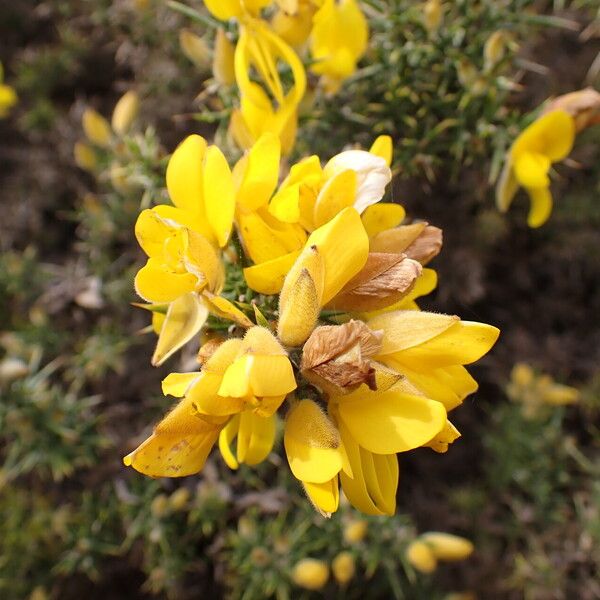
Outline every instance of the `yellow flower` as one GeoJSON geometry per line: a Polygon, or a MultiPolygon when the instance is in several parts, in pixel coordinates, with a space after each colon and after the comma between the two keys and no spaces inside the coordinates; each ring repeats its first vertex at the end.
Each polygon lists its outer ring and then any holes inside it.
{"type": "Polygon", "coordinates": [[[184,398],[156,427],[151,437],[124,459],[125,464],[145,474],[156,476],[182,476],[199,472],[216,440],[227,463],[232,468],[237,468],[239,463],[256,464],[264,459],[272,448],[275,437],[275,412],[287,394],[295,389],[296,384],[289,358],[270,332],[262,327],[253,327],[243,339],[230,339],[222,343],[207,360],[200,372],[186,373],[173,373],[163,380],[163,393],[184,398]],[[237,450],[235,456],[230,447],[231,443],[237,436],[237,450]]]}
{"type": "Polygon", "coordinates": [[[322,76],[323,85],[328,92],[335,93],[343,81],[354,73],[358,61],[366,51],[368,39],[368,27],[367,22],[356,0],[324,0],[323,4],[314,17],[310,45],[312,56],[316,63],[310,69],[315,73],[322,76]]]}
{"type": "Polygon", "coordinates": [[[136,223],[135,233],[140,245],[148,257],[147,263],[137,274],[135,280],[136,293],[152,304],[170,304],[160,331],[157,347],[152,364],[160,364],[199,332],[210,312],[222,318],[232,320],[248,328],[252,323],[229,301],[219,295],[224,282],[224,271],[216,245],[226,245],[232,227],[235,208],[235,190],[233,177],[226,160],[216,146],[208,147],[201,136],[191,135],[174,151],[167,168],[167,187],[174,206],[162,205],[141,212],[136,223]]]}
{"type": "Polygon", "coordinates": [[[307,40],[312,30],[312,22],[316,7],[312,2],[301,1],[298,5],[295,10],[291,10],[287,7],[280,7],[271,19],[271,26],[274,32],[287,43],[291,46],[296,48],[302,46],[307,40]]]}
{"type": "Polygon", "coordinates": [[[552,163],[560,161],[567,157],[573,146],[576,131],[574,118],[564,110],[555,110],[540,117],[520,134],[511,147],[502,173],[497,184],[496,195],[496,203],[501,212],[507,211],[519,187],[523,186],[529,195],[531,203],[528,219],[528,225],[533,228],[543,225],[550,215],[552,208],[552,197],[550,191],[549,171],[552,163]]]}
{"type": "Polygon", "coordinates": [[[292,148],[296,132],[297,108],[304,95],[306,87],[306,75],[301,61],[292,48],[269,29],[266,22],[255,19],[245,20],[240,29],[240,36],[236,45],[234,61],[236,82],[240,91],[241,104],[232,121],[232,133],[237,142],[245,149],[249,146],[249,141],[254,142],[264,133],[273,133],[279,137],[284,152],[289,152],[292,148]],[[279,65],[289,69],[292,76],[292,83],[286,92],[279,73],[279,65]],[[258,74],[258,82],[253,78],[252,73],[258,74]]]}
{"type": "Polygon", "coordinates": [[[17,104],[18,98],[16,92],[12,87],[3,83],[3,79],[4,75],[2,63],[0,61],[0,118],[5,118],[9,113],[13,106],[17,104]]]}
{"type": "Polygon", "coordinates": [[[292,572],[292,579],[295,584],[309,590],[319,590],[325,586],[329,577],[329,569],[326,563],[317,559],[309,558],[304,558],[295,565],[292,572]]]}

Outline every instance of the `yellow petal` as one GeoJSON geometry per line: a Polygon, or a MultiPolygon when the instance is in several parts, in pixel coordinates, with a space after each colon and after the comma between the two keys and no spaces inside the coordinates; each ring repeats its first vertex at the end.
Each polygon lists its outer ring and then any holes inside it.
{"type": "Polygon", "coordinates": [[[96,154],[94,150],[90,145],[83,142],[76,142],[74,146],[74,160],[78,167],[85,170],[93,172],[98,162],[96,154]]]}
{"type": "Polygon", "coordinates": [[[439,453],[443,453],[447,452],[449,445],[459,438],[461,434],[452,423],[448,420],[444,429],[429,442],[426,445],[439,453]]]}
{"type": "Polygon", "coordinates": [[[134,284],[136,293],[142,298],[149,302],[160,303],[168,303],[173,301],[183,295],[193,291],[197,282],[197,278],[193,275],[189,273],[180,274],[171,272],[162,262],[150,257],[144,267],[139,270],[135,277],[134,284]]]}
{"type": "Polygon", "coordinates": [[[234,470],[236,470],[240,467],[236,457],[231,448],[231,444],[237,435],[239,425],[240,415],[238,414],[232,418],[221,432],[219,436],[219,449],[224,460],[228,467],[234,470]]]}
{"type": "Polygon", "coordinates": [[[218,394],[223,375],[209,372],[203,369],[199,376],[188,390],[187,396],[192,404],[194,410],[202,415],[225,416],[236,414],[243,410],[244,406],[244,399],[225,397],[218,394]]]}
{"type": "Polygon", "coordinates": [[[172,235],[176,228],[175,224],[170,224],[160,217],[158,213],[151,209],[145,209],[138,216],[135,226],[135,235],[140,246],[148,256],[153,257],[162,255],[166,238],[172,235]]]}
{"type": "Polygon", "coordinates": [[[244,463],[250,465],[257,465],[267,458],[273,447],[275,439],[277,418],[275,414],[267,417],[259,416],[249,411],[241,412],[238,432],[237,451],[237,458],[240,463],[244,463]]]}
{"type": "Polygon", "coordinates": [[[297,223],[300,218],[300,210],[299,206],[300,194],[300,183],[285,187],[276,193],[269,205],[269,211],[274,217],[283,222],[288,223],[297,223]]]}
{"type": "Polygon", "coordinates": [[[558,110],[547,113],[539,118],[522,132],[511,148],[511,156],[515,160],[523,153],[530,152],[543,154],[552,162],[563,160],[571,151],[575,138],[576,127],[573,117],[563,110],[558,110]]]}
{"type": "Polygon", "coordinates": [[[169,161],[166,172],[166,183],[170,198],[177,207],[196,213],[203,211],[203,180],[202,165],[207,146],[206,141],[201,136],[194,134],[187,137],[174,151],[169,161]]]}
{"type": "Polygon", "coordinates": [[[170,205],[165,204],[161,204],[152,208],[151,211],[160,217],[168,225],[175,228],[178,225],[185,227],[199,233],[209,241],[216,242],[213,232],[208,223],[203,212],[193,212],[170,205]]]}
{"type": "MultiPolygon", "coordinates": [[[[179,32],[179,44],[180,48],[186,57],[196,66],[203,70],[210,64],[210,58],[211,52],[205,40],[188,29],[183,28],[179,32]]],[[[216,47],[218,44],[218,33],[215,42],[216,47]]]]}
{"type": "Polygon", "coordinates": [[[222,152],[215,146],[210,146],[206,151],[204,161],[204,204],[207,218],[220,247],[226,246],[232,227],[235,209],[235,191],[232,173],[222,152]]]}
{"type": "Polygon", "coordinates": [[[173,354],[198,334],[208,318],[208,310],[205,304],[198,298],[197,294],[191,293],[175,299],[169,306],[160,332],[155,350],[151,360],[152,366],[160,366],[173,354]]]}
{"type": "Polygon", "coordinates": [[[411,565],[417,570],[423,573],[428,574],[434,572],[437,567],[437,561],[429,545],[418,538],[409,544],[406,551],[406,558],[411,565]]]}
{"type": "Polygon", "coordinates": [[[332,479],[323,483],[315,483],[303,482],[303,486],[309,498],[315,507],[326,516],[330,516],[332,513],[336,512],[339,506],[339,492],[338,475],[332,479]]]}
{"type": "Polygon", "coordinates": [[[191,403],[185,398],[176,405],[156,427],[152,435],[135,450],[123,459],[125,466],[131,466],[141,473],[155,477],[180,477],[197,473],[201,470],[212,447],[217,439],[222,425],[208,422],[192,414],[191,403]]]}
{"type": "Polygon", "coordinates": [[[472,363],[478,360],[490,350],[498,338],[500,332],[497,328],[490,325],[475,322],[459,321],[438,335],[418,345],[396,353],[394,357],[403,364],[415,370],[432,369],[454,365],[464,365],[472,363]]]}
{"type": "Polygon", "coordinates": [[[338,173],[329,179],[322,188],[315,203],[313,220],[316,227],[319,227],[327,223],[345,208],[353,206],[357,190],[357,175],[355,171],[351,170],[346,170],[338,173]]]}
{"type": "Polygon", "coordinates": [[[399,474],[398,463],[396,455],[374,455],[359,446],[344,425],[340,422],[340,433],[352,468],[353,478],[342,472],[339,476],[344,493],[353,506],[365,514],[378,515],[386,514],[391,515],[395,514],[396,500],[395,500],[399,474]],[[366,462],[366,470],[362,466],[366,462]],[[381,478],[382,484],[378,483],[381,478]]]}
{"type": "Polygon", "coordinates": [[[327,304],[345,285],[348,281],[362,269],[368,257],[369,247],[368,239],[358,212],[353,208],[346,208],[328,223],[313,232],[308,238],[305,248],[316,246],[323,260],[325,277],[324,282],[322,305],[327,304]]]}
{"type": "Polygon", "coordinates": [[[205,5],[209,12],[215,17],[220,20],[226,21],[232,18],[240,17],[243,13],[242,6],[240,0],[205,0],[205,5]]]}
{"type": "Polygon", "coordinates": [[[270,295],[276,294],[281,291],[285,277],[290,270],[300,253],[299,250],[281,256],[266,262],[243,269],[245,279],[248,286],[253,290],[261,294],[270,295]]]}
{"type": "Polygon", "coordinates": [[[362,221],[368,236],[372,237],[381,232],[395,227],[401,223],[405,216],[405,211],[402,205],[390,203],[378,203],[367,207],[361,216],[362,221]]]}
{"type": "Polygon", "coordinates": [[[528,225],[533,228],[539,227],[545,223],[549,217],[552,211],[552,196],[549,188],[528,188],[527,192],[530,198],[531,204],[530,210],[528,216],[528,225]]]}
{"type": "Polygon", "coordinates": [[[332,479],[342,468],[342,454],[340,450],[341,441],[337,428],[320,407],[313,400],[302,400],[289,411],[286,421],[284,433],[284,445],[291,471],[296,478],[304,482],[317,483],[324,483],[332,479]]]}
{"type": "Polygon", "coordinates": [[[391,454],[411,450],[428,442],[441,431],[446,422],[446,410],[442,404],[423,397],[413,396],[391,390],[381,393],[370,391],[363,385],[357,392],[339,398],[339,412],[340,418],[359,445],[375,454],[391,454]]]}
{"type": "Polygon", "coordinates": [[[478,387],[477,383],[463,366],[454,366],[435,369],[426,369],[422,371],[415,371],[396,361],[385,359],[387,364],[407,377],[410,383],[427,397],[442,403],[448,412],[461,404],[467,396],[477,391],[478,387]]]}
{"type": "Polygon", "coordinates": [[[392,161],[393,147],[392,138],[388,135],[381,135],[376,138],[369,151],[369,152],[384,159],[389,167],[392,161]]]}
{"type": "Polygon", "coordinates": [[[242,207],[252,211],[267,204],[276,187],[279,176],[280,144],[279,140],[274,134],[264,134],[249,151],[246,169],[242,183],[238,192],[238,201],[242,207]]]}
{"type": "Polygon", "coordinates": [[[548,172],[550,168],[550,159],[543,154],[539,153],[524,152],[514,159],[514,171],[516,178],[520,185],[530,188],[541,188],[548,187],[550,183],[548,172]]]}
{"type": "Polygon", "coordinates": [[[384,334],[380,355],[387,355],[417,346],[439,335],[461,319],[456,316],[425,312],[405,311],[397,311],[383,313],[369,320],[367,324],[372,331],[383,330],[384,334]]]}
{"type": "Polygon", "coordinates": [[[164,395],[171,395],[175,397],[183,397],[192,384],[199,378],[200,374],[199,372],[194,372],[190,373],[170,373],[162,382],[162,390],[164,395]]]}
{"type": "Polygon", "coordinates": [[[111,128],[107,120],[93,109],[88,108],[84,112],[82,119],[82,123],[85,134],[89,141],[101,147],[109,147],[112,135],[111,128]]]}

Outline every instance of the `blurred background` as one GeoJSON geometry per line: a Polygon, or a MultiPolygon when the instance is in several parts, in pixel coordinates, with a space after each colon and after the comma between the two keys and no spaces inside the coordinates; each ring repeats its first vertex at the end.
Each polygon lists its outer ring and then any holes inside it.
{"type": "Polygon", "coordinates": [[[600,5],[598,0],[458,0],[445,2],[441,22],[432,35],[420,0],[362,1],[371,29],[369,48],[357,72],[332,99],[313,93],[302,110],[299,137],[292,159],[311,153],[329,158],[351,142],[367,147],[378,133],[394,138],[394,199],[415,215],[444,229],[444,250],[432,265],[440,277],[439,289],[423,300],[422,307],[496,325],[503,331],[498,345],[472,370],[481,387],[455,415],[462,438],[441,456],[425,448],[400,457],[398,512],[394,517],[363,517],[346,505],[328,521],[315,513],[277,453],[259,467],[230,472],[217,456],[200,476],[156,481],[124,468],[120,458],[136,446],[171,402],[160,393],[160,379],[193,363],[192,348],[157,370],[148,364],[155,339],[147,330],[149,315],[134,307],[133,275],[143,260],[132,230],[138,211],[166,197],[164,171],[169,154],[189,132],[215,139],[231,158],[239,155],[226,132],[235,88],[215,84],[211,66],[215,32],[205,22],[201,0],[184,5],[156,0],[0,0],[0,57],[4,84],[14,90],[16,98],[0,123],[0,599],[151,598],[332,598],[588,600],[600,598],[600,194],[600,126],[585,132],[554,180],[555,210],[545,227],[533,231],[525,225],[527,202],[523,194],[507,216],[495,211],[492,188],[509,145],[545,98],[590,86],[600,89],[600,5]],[[109,120],[117,99],[132,89],[140,97],[139,112],[130,131],[107,149],[86,138],[80,119],[90,107],[109,120]],[[476,550],[465,560],[428,569],[408,559],[406,551],[419,534],[433,530],[458,534],[472,541],[476,550]],[[499,31],[502,38],[494,55],[487,40],[499,31]]]}

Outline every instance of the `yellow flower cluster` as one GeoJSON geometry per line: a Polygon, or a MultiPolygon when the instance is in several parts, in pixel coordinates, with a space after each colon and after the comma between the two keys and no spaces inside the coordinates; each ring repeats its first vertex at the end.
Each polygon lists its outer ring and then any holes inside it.
{"type": "Polygon", "coordinates": [[[183,476],[199,472],[216,442],[228,466],[256,465],[268,456],[275,442],[279,412],[285,412],[284,445],[290,468],[318,510],[326,515],[338,510],[340,485],[352,505],[369,514],[394,514],[398,477],[397,454],[426,445],[441,453],[460,435],[446,415],[478,387],[465,368],[491,350],[500,332],[494,327],[448,315],[419,311],[414,299],[436,287],[435,272],[423,266],[441,250],[441,231],[421,221],[403,225],[403,207],[380,202],[390,181],[391,138],[377,138],[370,151],[354,149],[339,153],[323,165],[317,156],[307,157],[291,167],[287,176],[279,183],[281,144],[273,133],[263,135],[232,169],[219,149],[195,134],[187,138],[173,153],[167,168],[167,187],[173,206],[161,205],[141,212],[134,232],[148,259],[135,278],[136,291],[160,317],[158,345],[152,363],[159,364],[199,333],[210,314],[233,324],[231,338],[209,341],[199,350],[200,372],[170,374],[163,382],[164,393],[181,399],[156,427],[151,435],[123,461],[149,476],[183,476]],[[237,238],[249,265],[242,271],[248,288],[258,293],[255,325],[242,304],[222,295],[227,274],[223,261],[231,237],[237,238]],[[277,295],[278,311],[269,322],[258,309],[277,295]]]}
{"type": "Polygon", "coordinates": [[[239,25],[239,36],[234,50],[223,29],[217,32],[213,65],[213,73],[218,83],[236,83],[240,93],[240,106],[232,114],[230,128],[233,138],[241,148],[248,149],[265,133],[273,133],[279,138],[283,152],[288,153],[292,148],[295,140],[299,105],[306,92],[306,74],[301,56],[308,45],[310,51],[311,71],[320,77],[325,90],[331,94],[355,71],[357,63],[366,50],[368,38],[368,24],[356,0],[227,0],[205,0],[205,5],[212,15],[221,21],[236,20],[239,25]],[[287,70],[291,73],[291,81],[287,84],[281,74],[287,70]],[[264,16],[265,9],[271,14],[270,20],[264,16]]]}

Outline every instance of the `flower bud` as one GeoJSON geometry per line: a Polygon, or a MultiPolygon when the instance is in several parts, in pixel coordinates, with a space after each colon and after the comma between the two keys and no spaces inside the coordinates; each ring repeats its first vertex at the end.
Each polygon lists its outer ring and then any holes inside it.
{"type": "Polygon", "coordinates": [[[355,544],[361,542],[364,538],[367,532],[368,525],[367,521],[361,520],[354,520],[346,525],[343,531],[343,537],[345,541],[350,544],[355,544]]]}
{"type": "Polygon", "coordinates": [[[151,512],[153,516],[160,518],[166,514],[167,514],[169,507],[169,500],[165,494],[158,494],[153,500],[151,504],[151,512]]]}
{"type": "Polygon", "coordinates": [[[355,561],[351,553],[346,551],[343,551],[336,556],[332,562],[332,572],[338,584],[345,585],[354,577],[356,568],[355,567],[355,561]]]}
{"type": "Polygon", "coordinates": [[[207,44],[204,39],[185,28],[179,31],[179,41],[180,47],[185,56],[195,65],[202,69],[206,68],[210,63],[210,51],[207,44]]]}
{"type": "Polygon", "coordinates": [[[406,558],[413,567],[420,572],[428,574],[434,572],[437,566],[437,561],[429,545],[418,539],[417,539],[410,543],[406,551],[406,558]]]}
{"type": "Polygon", "coordinates": [[[74,150],[73,152],[76,165],[82,169],[92,172],[95,170],[97,163],[97,158],[94,149],[89,145],[83,142],[76,142],[74,146],[74,150]]]}
{"type": "Polygon", "coordinates": [[[126,193],[130,188],[129,182],[126,176],[126,169],[117,163],[112,163],[110,167],[109,173],[111,184],[115,190],[121,193],[126,193]]]}
{"type": "Polygon", "coordinates": [[[518,363],[514,365],[511,374],[511,382],[516,385],[524,388],[528,387],[532,385],[535,377],[535,374],[532,368],[528,365],[524,363],[518,363]]]}
{"type": "Polygon", "coordinates": [[[129,129],[132,123],[135,119],[139,111],[139,97],[135,92],[130,90],[121,97],[116,104],[112,116],[112,128],[114,132],[121,136],[125,134],[129,129]]]}
{"type": "Polygon", "coordinates": [[[233,84],[235,80],[234,63],[234,55],[235,49],[222,28],[218,28],[216,37],[212,69],[215,80],[221,85],[229,85],[233,84]]]}
{"type": "Polygon", "coordinates": [[[461,59],[456,65],[457,74],[460,84],[465,88],[469,89],[478,78],[478,71],[474,65],[467,59],[461,59]]]}
{"type": "Polygon", "coordinates": [[[169,501],[169,505],[173,510],[177,511],[185,509],[187,505],[190,498],[190,491],[186,488],[183,487],[178,489],[170,496],[169,501]]]}
{"type": "Polygon", "coordinates": [[[506,50],[506,34],[502,31],[496,31],[489,37],[484,46],[484,71],[488,72],[493,70],[496,66],[504,57],[506,50]]]}
{"type": "Polygon", "coordinates": [[[88,108],[84,112],[82,119],[82,123],[85,134],[89,141],[100,147],[108,147],[111,139],[111,129],[107,120],[93,109],[88,108]]]}
{"type": "Polygon", "coordinates": [[[441,23],[443,12],[443,7],[440,0],[427,0],[423,6],[424,18],[424,26],[431,35],[438,30],[441,23]]]}
{"type": "Polygon", "coordinates": [[[315,591],[323,588],[327,582],[329,577],[329,569],[326,563],[320,560],[310,558],[306,558],[299,561],[294,567],[292,574],[292,579],[295,584],[306,589],[315,591]]]}
{"type": "Polygon", "coordinates": [[[449,561],[459,561],[468,558],[472,553],[474,549],[473,543],[462,537],[442,532],[429,532],[420,536],[420,539],[429,546],[433,554],[438,560],[449,561]]]}

